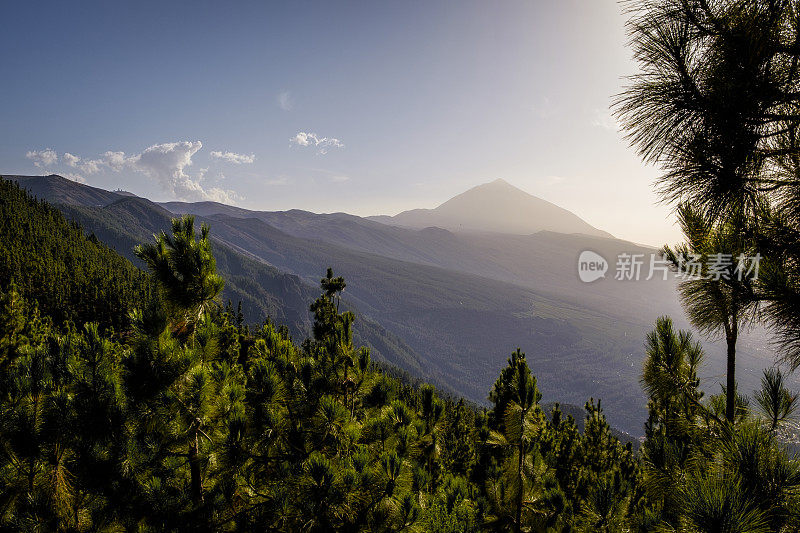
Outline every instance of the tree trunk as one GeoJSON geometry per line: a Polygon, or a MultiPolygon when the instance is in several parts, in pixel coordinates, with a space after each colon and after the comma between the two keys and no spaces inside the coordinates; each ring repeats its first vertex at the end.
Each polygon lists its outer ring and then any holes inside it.
{"type": "MultiPolygon", "coordinates": [[[[518,470],[518,493],[517,498],[516,521],[516,532],[521,533],[521,521],[523,498],[524,489],[523,484],[523,476],[524,442],[520,435],[518,470]]],[[[523,413],[523,425],[524,423],[524,411],[523,413]]]]}
{"type": "Polygon", "coordinates": [[[736,334],[729,334],[726,339],[727,343],[727,373],[726,396],[726,418],[728,422],[733,423],[735,414],[736,394],[735,363],[736,355],[736,334]]]}
{"type": "Polygon", "coordinates": [[[198,435],[195,430],[194,437],[189,448],[189,458],[191,477],[191,482],[192,500],[195,505],[199,505],[202,501],[202,484],[200,468],[200,463],[198,455],[198,435]]]}

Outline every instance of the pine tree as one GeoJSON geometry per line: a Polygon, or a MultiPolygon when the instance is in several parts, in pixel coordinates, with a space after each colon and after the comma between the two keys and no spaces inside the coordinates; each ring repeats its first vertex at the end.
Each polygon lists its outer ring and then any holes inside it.
{"type": "Polygon", "coordinates": [[[678,207],[678,219],[687,242],[673,250],[668,247],[663,248],[665,255],[686,278],[679,283],[679,291],[683,305],[693,326],[711,337],[721,334],[726,342],[727,352],[725,417],[730,423],[734,422],[736,411],[736,346],[740,330],[754,323],[758,315],[758,299],[755,294],[753,274],[748,274],[751,258],[757,254],[754,242],[745,235],[743,215],[738,213],[721,222],[715,222],[685,202],[678,207]],[[702,266],[698,273],[688,272],[686,265],[692,258],[702,266]],[[720,260],[712,273],[713,258],[720,260]]]}
{"type": "Polygon", "coordinates": [[[194,217],[187,216],[182,218],[172,220],[172,236],[162,232],[155,236],[155,243],[143,244],[135,248],[136,255],[144,261],[164,296],[164,301],[174,318],[178,320],[175,326],[191,329],[211,309],[224,285],[222,278],[216,273],[216,263],[212,254],[209,233],[210,227],[206,224],[202,224],[199,241],[194,231],[194,217]]]}
{"type": "Polygon", "coordinates": [[[780,369],[776,368],[771,368],[764,371],[761,381],[762,388],[755,393],[755,399],[762,411],[769,421],[770,430],[774,432],[778,429],[780,423],[792,417],[797,407],[798,395],[789,391],[785,384],[784,376],[780,369]]]}
{"type": "Polygon", "coordinates": [[[537,512],[537,501],[542,490],[546,469],[536,444],[538,432],[543,424],[543,416],[538,404],[541,396],[522,352],[518,348],[509,360],[509,367],[502,373],[493,390],[496,399],[495,410],[504,406],[501,429],[492,433],[489,439],[490,444],[503,450],[503,462],[501,479],[494,483],[490,491],[498,521],[508,521],[514,531],[520,532],[537,512]]]}

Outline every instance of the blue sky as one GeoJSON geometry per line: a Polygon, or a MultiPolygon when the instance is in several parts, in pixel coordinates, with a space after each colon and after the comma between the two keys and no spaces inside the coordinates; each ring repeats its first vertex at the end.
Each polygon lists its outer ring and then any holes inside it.
{"type": "Polygon", "coordinates": [[[0,172],[29,174],[58,173],[104,188],[120,188],[158,200],[211,198],[255,209],[303,208],[319,212],[344,211],[362,215],[396,212],[415,207],[431,207],[472,186],[501,177],[523,189],[572,210],[596,226],[633,241],[659,245],[680,239],[667,207],[658,205],[652,184],[658,170],[642,165],[619,133],[607,107],[635,67],[625,46],[624,15],[613,0],[488,2],[79,2],[5,2],[0,11],[5,28],[0,35],[0,172]]]}

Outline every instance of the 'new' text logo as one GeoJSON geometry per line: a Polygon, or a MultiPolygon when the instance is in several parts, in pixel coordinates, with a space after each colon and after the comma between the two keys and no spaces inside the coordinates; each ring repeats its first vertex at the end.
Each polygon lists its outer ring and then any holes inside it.
{"type": "Polygon", "coordinates": [[[608,263],[603,257],[596,253],[588,250],[581,253],[578,260],[578,271],[579,277],[582,282],[591,282],[604,277],[608,269],[608,263]]]}

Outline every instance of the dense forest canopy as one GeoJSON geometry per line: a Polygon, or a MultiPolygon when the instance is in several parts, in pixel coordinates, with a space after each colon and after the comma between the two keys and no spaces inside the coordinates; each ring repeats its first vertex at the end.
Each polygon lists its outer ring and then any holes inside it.
{"type": "Polygon", "coordinates": [[[121,329],[128,324],[127,312],[148,301],[151,296],[151,282],[144,273],[91,235],[86,236],[80,227],[67,221],[58,209],[31,198],[12,181],[0,180],[0,236],[0,290],[9,291],[12,280],[18,293],[36,303],[41,312],[59,322],[70,320],[77,323],[96,322],[103,328],[121,329]]]}

